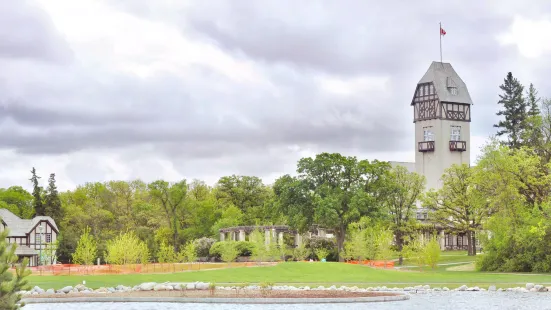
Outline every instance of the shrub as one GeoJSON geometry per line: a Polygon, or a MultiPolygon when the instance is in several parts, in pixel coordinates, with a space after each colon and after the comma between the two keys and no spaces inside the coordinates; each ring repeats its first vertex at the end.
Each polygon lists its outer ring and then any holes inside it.
{"type": "Polygon", "coordinates": [[[200,257],[208,257],[212,246],[216,241],[215,239],[211,238],[204,237],[202,238],[196,239],[194,242],[197,254],[200,257]]]}

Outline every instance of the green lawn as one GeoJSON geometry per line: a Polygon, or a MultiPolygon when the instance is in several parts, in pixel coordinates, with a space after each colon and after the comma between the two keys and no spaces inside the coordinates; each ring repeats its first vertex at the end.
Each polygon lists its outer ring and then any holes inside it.
{"type": "Polygon", "coordinates": [[[428,284],[434,286],[446,286],[454,288],[464,284],[474,286],[487,287],[492,284],[501,287],[522,286],[527,282],[533,282],[543,284],[551,284],[551,274],[521,274],[487,273],[468,271],[447,271],[439,269],[425,272],[374,269],[370,267],[330,262],[324,263],[290,262],[268,267],[244,267],[215,270],[185,272],[168,274],[99,275],[95,276],[29,276],[29,285],[37,285],[43,288],[59,288],[69,285],[75,285],[85,280],[88,287],[97,288],[103,286],[115,286],[121,284],[130,286],[145,282],[190,282],[195,281],[214,282],[218,284],[247,282],[251,283],[268,282],[273,282],[277,284],[287,284],[316,286],[321,285],[328,286],[333,284],[337,285],[376,286],[381,285],[401,287],[420,284],[428,284]]]}

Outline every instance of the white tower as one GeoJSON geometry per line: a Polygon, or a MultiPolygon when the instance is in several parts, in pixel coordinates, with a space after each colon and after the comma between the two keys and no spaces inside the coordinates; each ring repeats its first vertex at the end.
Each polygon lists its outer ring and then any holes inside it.
{"type": "Polygon", "coordinates": [[[437,189],[441,187],[441,177],[445,170],[453,164],[470,164],[470,129],[472,100],[465,84],[449,63],[433,62],[418,84],[411,104],[414,108],[415,140],[416,159],[415,160],[416,172],[425,176],[427,181],[426,190],[433,188],[437,189]]]}

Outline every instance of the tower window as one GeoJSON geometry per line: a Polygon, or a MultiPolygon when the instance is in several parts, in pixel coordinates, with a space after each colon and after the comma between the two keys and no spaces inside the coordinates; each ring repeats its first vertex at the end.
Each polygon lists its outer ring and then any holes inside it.
{"type": "Polygon", "coordinates": [[[424,127],[424,141],[434,141],[434,133],[432,131],[432,126],[428,127],[424,127]]]}
{"type": "Polygon", "coordinates": [[[450,87],[450,93],[453,95],[457,95],[457,88],[455,87],[450,87]]]}
{"type": "Polygon", "coordinates": [[[453,141],[461,141],[461,126],[453,126],[452,124],[451,129],[451,133],[450,140],[453,141]]]}

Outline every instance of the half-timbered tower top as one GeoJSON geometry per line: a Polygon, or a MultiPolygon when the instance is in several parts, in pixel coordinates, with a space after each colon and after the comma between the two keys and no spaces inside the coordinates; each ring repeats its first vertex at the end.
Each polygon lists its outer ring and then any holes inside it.
{"type": "MultiPolygon", "coordinates": [[[[431,93],[437,96],[440,102],[445,102],[469,104],[472,105],[472,101],[466,85],[453,68],[450,63],[444,63],[433,61],[428,70],[418,83],[418,86],[416,91],[416,95],[420,95],[419,91],[422,90],[420,86],[429,86],[429,92],[432,85],[434,91],[431,93]]],[[[415,104],[413,99],[411,105],[415,104]]]]}

